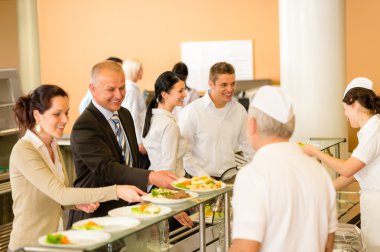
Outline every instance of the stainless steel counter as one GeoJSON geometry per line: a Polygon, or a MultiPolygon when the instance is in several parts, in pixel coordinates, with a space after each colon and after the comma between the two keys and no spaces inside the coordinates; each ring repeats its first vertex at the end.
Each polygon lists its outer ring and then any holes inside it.
{"type": "MultiPolygon", "coordinates": [[[[150,219],[142,220],[140,225],[136,227],[117,233],[111,235],[111,238],[106,242],[94,246],[90,246],[85,249],[63,249],[66,251],[115,251],[114,249],[120,250],[121,247],[125,247],[125,251],[138,251],[127,247],[139,247],[139,251],[153,251],[148,249],[147,248],[147,244],[146,233],[148,229],[154,225],[175,215],[181,212],[199,205],[200,220],[199,218],[199,226],[194,229],[194,232],[198,234],[198,239],[196,239],[198,243],[197,249],[202,252],[206,252],[207,243],[211,243],[214,238],[209,235],[205,236],[207,232],[212,233],[212,229],[207,229],[205,221],[205,204],[209,201],[222,195],[224,196],[224,220],[223,224],[225,232],[225,247],[228,248],[231,242],[230,235],[230,196],[232,189],[228,184],[225,188],[214,192],[204,193],[200,193],[198,197],[177,205],[171,205],[172,212],[165,215],[150,219]],[[136,243],[131,244],[131,240],[136,243]],[[142,239],[138,239],[138,237],[142,237],[142,239]]],[[[24,248],[19,251],[52,251],[52,248],[48,248],[38,244],[24,248]]],[[[178,246],[174,246],[167,251],[178,251],[178,246]]],[[[63,250],[59,249],[56,251],[63,251],[63,250]]]]}

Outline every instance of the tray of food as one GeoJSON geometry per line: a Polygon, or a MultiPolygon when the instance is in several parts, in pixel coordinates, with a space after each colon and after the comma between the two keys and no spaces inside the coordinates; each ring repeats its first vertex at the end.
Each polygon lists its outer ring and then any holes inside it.
{"type": "Polygon", "coordinates": [[[157,204],[177,204],[182,203],[194,198],[198,197],[198,194],[194,192],[188,192],[181,190],[173,190],[162,188],[154,188],[149,194],[142,196],[143,201],[148,201],[157,204]]]}
{"type": "Polygon", "coordinates": [[[184,190],[186,190],[194,192],[210,192],[218,190],[220,190],[226,187],[226,184],[220,181],[216,180],[209,176],[202,176],[198,177],[194,177],[190,179],[188,179],[182,178],[176,181],[172,182],[172,186],[177,189],[184,190]]]}
{"type": "Polygon", "coordinates": [[[73,230],[79,230],[98,231],[102,231],[110,233],[114,233],[126,230],[134,227],[139,225],[141,222],[137,219],[129,217],[111,217],[107,216],[105,217],[99,217],[87,219],[82,220],[74,223],[72,227],[73,230]]]}
{"type": "Polygon", "coordinates": [[[140,204],[136,205],[117,208],[114,209],[109,211],[108,214],[113,217],[119,217],[123,216],[132,217],[140,219],[147,219],[156,217],[164,215],[169,213],[172,211],[170,207],[164,206],[159,206],[154,204],[150,204],[144,203],[145,204],[140,204]]]}
{"type": "Polygon", "coordinates": [[[38,239],[38,243],[42,245],[50,247],[73,248],[83,248],[104,242],[110,239],[111,235],[108,233],[100,231],[82,231],[70,230],[68,231],[64,231],[60,232],[52,233],[42,236],[38,239]]]}

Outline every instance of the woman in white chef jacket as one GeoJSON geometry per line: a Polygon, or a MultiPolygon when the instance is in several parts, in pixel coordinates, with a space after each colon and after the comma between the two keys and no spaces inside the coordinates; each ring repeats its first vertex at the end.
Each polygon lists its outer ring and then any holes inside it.
{"type": "MultiPolygon", "coordinates": [[[[175,106],[183,106],[183,101],[186,96],[185,88],[185,84],[182,77],[171,71],[166,71],[159,76],[155,83],[155,96],[148,105],[142,137],[142,141],[148,153],[151,163],[149,170],[157,171],[158,170],[170,170],[176,173],[179,177],[183,177],[185,174],[182,163],[182,158],[185,153],[185,141],[181,136],[179,126],[177,125],[176,118],[172,113],[175,106]]],[[[191,220],[184,212],[174,217],[182,224],[189,227],[193,225],[191,220]]]]}
{"type": "Polygon", "coordinates": [[[139,150],[140,154],[146,154],[146,151],[142,143],[142,130],[146,111],[146,107],[145,100],[142,93],[141,93],[137,82],[142,79],[143,73],[143,69],[142,64],[139,60],[132,58],[128,58],[123,62],[122,67],[124,71],[126,80],[126,92],[125,97],[122,103],[122,106],[128,109],[132,116],[134,123],[139,150]]]}
{"type": "Polygon", "coordinates": [[[334,181],[335,189],[340,190],[349,184],[355,179],[358,181],[361,188],[360,202],[362,235],[368,247],[380,247],[380,214],[379,210],[380,204],[380,104],[380,97],[376,95],[372,89],[372,81],[363,77],[358,77],[351,81],[344,94],[343,105],[345,114],[350,123],[351,127],[360,129],[357,135],[359,143],[353,152],[350,158],[346,160],[339,160],[328,155],[309,145],[305,145],[303,149],[305,153],[316,157],[341,175],[334,181]]]}

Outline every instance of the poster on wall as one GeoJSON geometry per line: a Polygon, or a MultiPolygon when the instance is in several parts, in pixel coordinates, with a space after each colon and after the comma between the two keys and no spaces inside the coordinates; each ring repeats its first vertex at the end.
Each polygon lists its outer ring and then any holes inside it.
{"type": "Polygon", "coordinates": [[[181,42],[181,60],[188,66],[189,72],[188,78],[186,82],[189,87],[194,88],[200,91],[204,91],[208,89],[208,82],[209,70],[212,65],[218,62],[223,61],[227,62],[233,65],[235,69],[236,80],[252,80],[254,76],[253,71],[253,40],[232,40],[230,41],[217,41],[195,42],[181,42]]]}

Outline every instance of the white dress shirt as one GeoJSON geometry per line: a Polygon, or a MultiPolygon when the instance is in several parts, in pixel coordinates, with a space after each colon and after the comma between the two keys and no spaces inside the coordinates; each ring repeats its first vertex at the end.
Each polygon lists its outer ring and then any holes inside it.
{"type": "Polygon", "coordinates": [[[145,100],[142,93],[140,93],[139,86],[135,83],[129,80],[126,80],[126,94],[122,104],[123,107],[128,109],[130,112],[132,116],[134,123],[136,134],[138,144],[142,144],[142,131],[144,124],[145,117],[146,111],[146,107],[145,100]]]}
{"type": "Polygon", "coordinates": [[[159,171],[160,170],[168,170],[176,172],[177,175],[181,177],[185,174],[183,167],[183,157],[185,153],[186,144],[184,139],[181,137],[179,128],[174,115],[168,111],[163,109],[153,109],[152,112],[151,125],[148,133],[142,140],[143,144],[147,151],[151,164],[149,170],[159,171]]]}
{"type": "Polygon", "coordinates": [[[324,252],[328,234],[335,232],[338,223],[336,213],[335,190],[330,177],[322,165],[314,159],[304,154],[296,143],[282,142],[266,145],[257,151],[251,163],[244,167],[238,172],[235,182],[232,203],[234,216],[233,227],[233,239],[252,240],[261,243],[260,251],[265,252],[281,251],[286,252],[304,251],[311,252],[324,252]]]}
{"type": "Polygon", "coordinates": [[[181,112],[179,119],[179,125],[182,135],[186,140],[191,150],[191,153],[186,153],[184,157],[184,168],[190,175],[197,176],[207,174],[212,176],[219,177],[227,170],[232,167],[236,167],[235,157],[235,153],[240,150],[244,151],[244,155],[249,161],[252,157],[254,152],[248,141],[246,134],[246,127],[247,113],[243,106],[234,100],[228,102],[224,108],[216,108],[207,91],[204,96],[194,101],[185,107],[181,112]],[[192,154],[194,161],[188,163],[189,154],[192,154]]]}

